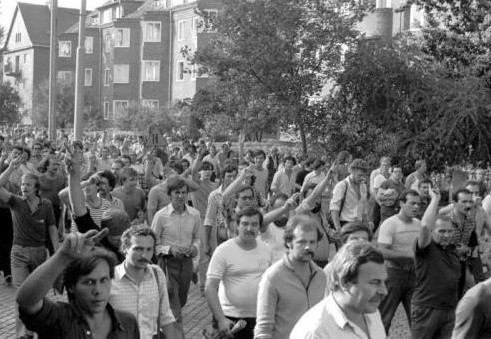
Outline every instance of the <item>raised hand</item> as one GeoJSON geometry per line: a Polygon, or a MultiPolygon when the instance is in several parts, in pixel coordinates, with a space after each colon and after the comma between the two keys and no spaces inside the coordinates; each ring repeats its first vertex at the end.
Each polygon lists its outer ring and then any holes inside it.
{"type": "Polygon", "coordinates": [[[80,258],[86,255],[92,251],[95,245],[101,240],[109,233],[109,229],[105,228],[100,231],[95,230],[91,230],[85,233],[73,232],[67,234],[63,243],[59,250],[60,254],[61,254],[73,260],[80,258]]]}

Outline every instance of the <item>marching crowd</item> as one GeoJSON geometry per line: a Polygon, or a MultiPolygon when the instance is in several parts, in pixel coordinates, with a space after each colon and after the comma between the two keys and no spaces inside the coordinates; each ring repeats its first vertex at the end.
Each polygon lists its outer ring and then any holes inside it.
{"type": "Polygon", "coordinates": [[[379,167],[371,170],[366,161],[341,150],[335,159],[294,154],[289,149],[253,150],[235,149],[227,142],[219,147],[206,141],[176,143],[168,137],[164,146],[147,147],[143,138],[125,136],[111,139],[105,134],[70,143],[67,134],[50,143],[43,131],[26,133],[16,132],[0,136],[0,267],[6,282],[17,288],[16,336],[22,338],[84,338],[184,338],[182,313],[192,283],[198,284],[211,312],[213,330],[203,333],[208,338],[387,338],[396,309],[403,304],[413,338],[477,338],[491,336],[491,280],[487,280],[491,266],[491,196],[483,176],[469,179],[459,187],[444,186],[429,174],[425,160],[417,161],[413,172],[404,177],[403,168],[389,157],[381,157],[379,167]],[[68,302],[55,302],[45,296],[52,289],[68,295],[68,302]]]}

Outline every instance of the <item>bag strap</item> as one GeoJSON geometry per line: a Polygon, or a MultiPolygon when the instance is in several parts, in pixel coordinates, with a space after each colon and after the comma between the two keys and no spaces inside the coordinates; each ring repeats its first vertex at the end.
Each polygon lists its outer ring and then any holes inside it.
{"type": "Polygon", "coordinates": [[[155,266],[151,266],[153,272],[156,279],[159,295],[159,306],[158,310],[157,327],[157,332],[160,333],[160,323],[161,305],[161,293],[160,282],[158,274],[158,271],[155,266]]]}

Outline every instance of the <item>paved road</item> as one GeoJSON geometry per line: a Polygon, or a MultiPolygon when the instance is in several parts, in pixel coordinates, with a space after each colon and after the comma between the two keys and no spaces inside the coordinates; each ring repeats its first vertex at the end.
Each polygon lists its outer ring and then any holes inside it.
{"type": "MultiPolygon", "coordinates": [[[[201,296],[198,286],[192,286],[186,307],[184,309],[183,315],[184,319],[186,339],[202,339],[202,330],[211,324],[211,315],[206,303],[205,297],[201,296]]],[[[0,339],[15,339],[14,302],[14,289],[5,285],[0,285],[0,339]]],[[[399,308],[393,323],[390,335],[390,339],[401,339],[410,338],[408,327],[402,308],[399,308]]],[[[50,292],[50,297],[54,296],[50,292]]]]}

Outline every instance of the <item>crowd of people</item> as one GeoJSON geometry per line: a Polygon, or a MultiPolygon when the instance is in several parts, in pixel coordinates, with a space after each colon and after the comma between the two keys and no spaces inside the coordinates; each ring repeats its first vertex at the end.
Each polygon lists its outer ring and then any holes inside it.
{"type": "Polygon", "coordinates": [[[287,149],[253,150],[235,149],[228,141],[219,146],[205,140],[174,142],[169,136],[163,145],[149,146],[144,138],[123,136],[109,138],[105,133],[71,142],[68,135],[59,135],[56,141],[48,142],[45,131],[16,131],[0,136],[0,268],[6,282],[17,288],[16,336],[25,338],[89,338],[185,338],[182,313],[192,282],[198,285],[209,306],[212,331],[203,334],[210,338],[386,338],[396,311],[402,302],[413,338],[475,338],[491,336],[491,322],[486,312],[491,306],[491,240],[491,197],[486,175],[467,179],[459,186],[429,173],[425,159],[417,161],[413,172],[404,177],[403,168],[387,156],[380,158],[380,166],[372,170],[365,161],[342,150],[334,159],[295,154],[287,149]],[[68,302],[55,302],[46,296],[53,287],[59,293],[67,293],[68,302]]]}

